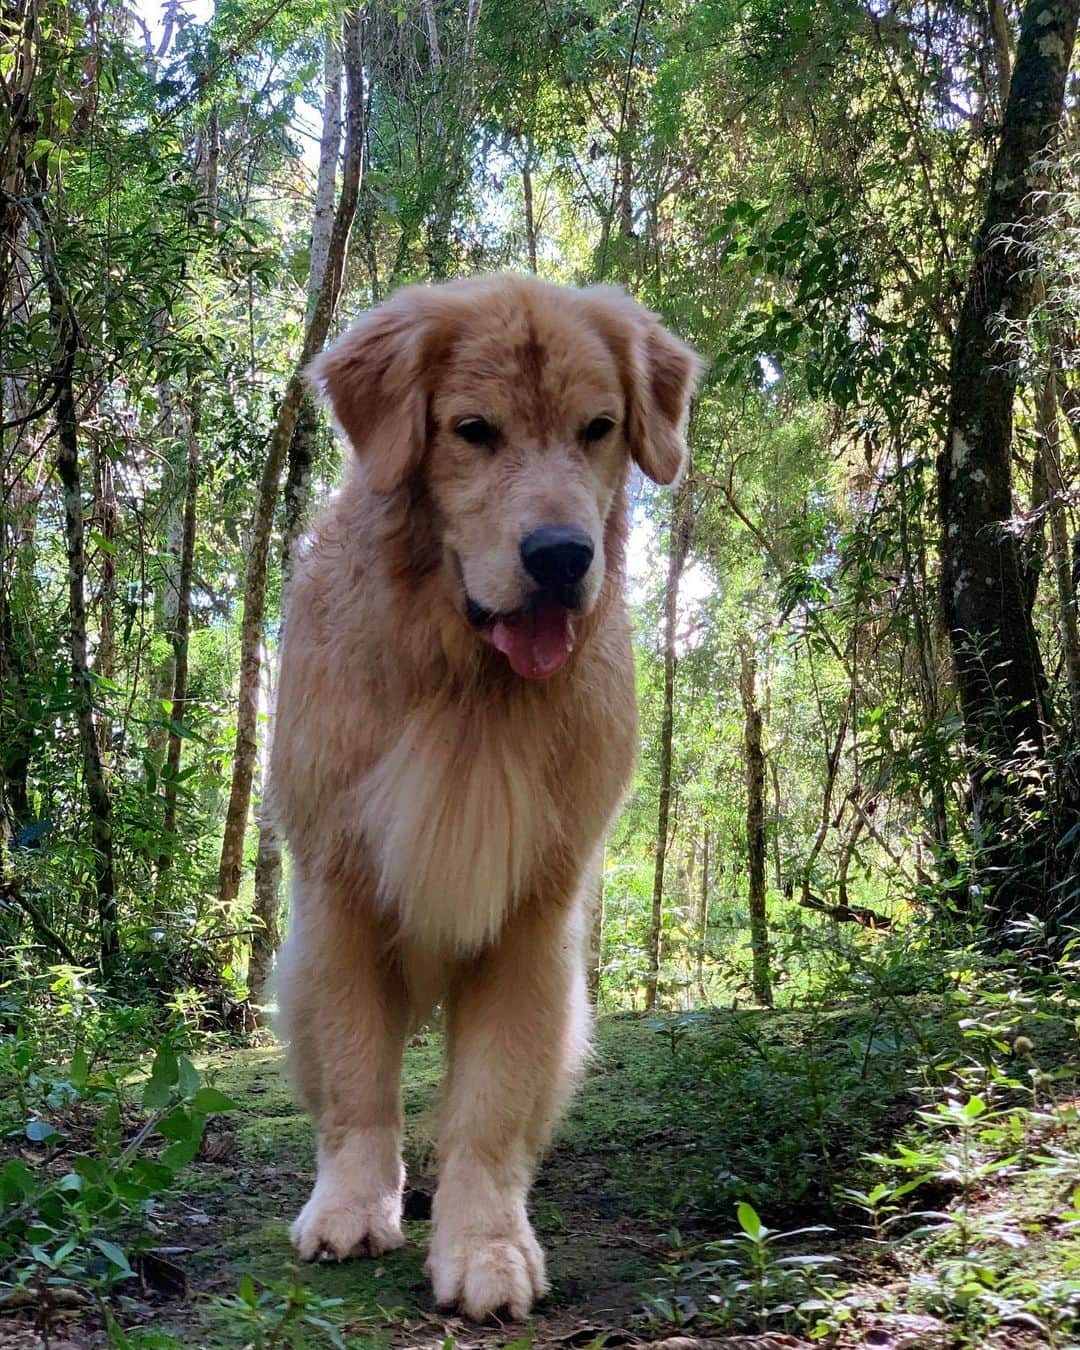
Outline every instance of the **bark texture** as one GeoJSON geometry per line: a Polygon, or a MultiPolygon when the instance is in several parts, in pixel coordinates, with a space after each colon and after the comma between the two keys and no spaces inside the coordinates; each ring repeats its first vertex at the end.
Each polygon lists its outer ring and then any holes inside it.
{"type": "Polygon", "coordinates": [[[658,807],[653,887],[648,948],[648,967],[645,991],[645,1009],[656,1009],[661,953],[665,870],[670,827],[675,679],[677,670],[676,629],[679,586],[688,553],[692,518],[690,510],[689,484],[686,478],[673,498],[664,611],[664,686],[660,749],[658,807]]]}
{"type": "Polygon", "coordinates": [[[1037,825],[1025,825],[1017,779],[1041,771],[1046,735],[1043,669],[1026,600],[1021,540],[1010,524],[1013,513],[1011,449],[1017,354],[1013,332],[1029,315],[1036,281],[1031,247],[1043,212],[1039,165],[1057,130],[1080,11],[1080,0],[1028,0],[984,219],[975,242],[975,257],[952,347],[947,437],[937,465],[942,536],[941,601],[953,651],[968,750],[972,760],[970,780],[974,835],[993,915],[1000,926],[1034,904],[1041,911],[1046,840],[1037,825]]]}
{"type": "Polygon", "coordinates": [[[765,764],[762,729],[762,714],[757,702],[755,661],[749,643],[740,643],[740,691],[744,712],[744,744],[747,790],[746,826],[748,869],[748,900],[751,936],[752,971],[752,988],[755,1001],[764,1007],[772,1005],[766,897],[765,764]]]}

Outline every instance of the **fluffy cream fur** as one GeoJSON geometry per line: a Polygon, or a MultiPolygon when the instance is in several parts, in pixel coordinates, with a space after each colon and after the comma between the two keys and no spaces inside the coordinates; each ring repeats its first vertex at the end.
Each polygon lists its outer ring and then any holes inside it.
{"type": "Polygon", "coordinates": [[[597,850],[630,774],[635,736],[634,685],[622,584],[626,477],[631,457],[657,481],[671,482],[684,462],[682,426],[697,363],[647,312],[614,290],[565,291],[528,278],[503,276],[404,291],[364,319],[316,362],[313,371],[355,453],[345,484],[320,521],[296,570],[283,656],[272,767],[273,791],[294,859],[293,915],[279,974],[279,996],[295,1077],[317,1123],[318,1182],[291,1231],[302,1257],[377,1254],[401,1242],[400,1057],[409,1026],[441,1001],[446,1011],[449,1069],[439,1128],[439,1178],[429,1265],[437,1300],[479,1318],[502,1307],[521,1317],[546,1287],[543,1257],[525,1214],[531,1176],[588,1042],[581,942],[597,850]],[[466,598],[494,612],[511,612],[529,599],[517,547],[527,531],[551,523],[575,525],[595,539],[596,553],[574,622],[575,648],[562,670],[545,682],[522,679],[465,616],[466,598]],[[469,445],[453,430],[461,418],[480,415],[500,428],[496,448],[469,445]],[[581,428],[600,415],[616,423],[601,443],[586,445],[581,428]]]}

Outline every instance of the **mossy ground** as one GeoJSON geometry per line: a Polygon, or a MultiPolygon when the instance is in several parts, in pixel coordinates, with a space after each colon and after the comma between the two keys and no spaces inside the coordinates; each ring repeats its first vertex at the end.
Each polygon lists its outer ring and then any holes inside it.
{"type": "MultiPolygon", "coordinates": [[[[309,1121],[296,1109],[279,1047],[223,1051],[203,1062],[207,1079],[237,1101],[239,1110],[227,1121],[236,1143],[223,1162],[194,1164],[180,1205],[168,1204],[172,1241],[195,1248],[186,1261],[193,1293],[228,1294],[245,1271],[261,1282],[298,1280],[326,1297],[343,1300],[342,1320],[371,1343],[414,1344],[425,1335],[440,1346],[456,1322],[434,1310],[423,1266],[430,1224],[426,1216],[434,1186],[433,1153],[434,1112],[443,1068],[441,1035],[433,1029],[413,1039],[405,1054],[404,1091],[408,1185],[404,1247],[377,1260],[298,1265],[288,1241],[288,1223],[306,1197],[314,1173],[314,1141],[309,1121]]],[[[649,1021],[614,1017],[600,1022],[595,1058],[532,1193],[533,1222],[547,1251],[552,1288],[540,1321],[621,1320],[639,1307],[665,1253],[662,1235],[678,1196],[681,1181],[659,1139],[658,1124],[668,1116],[669,1055],[649,1021]]],[[[232,1345],[221,1311],[191,1321],[187,1310],[175,1308],[174,1329],[204,1336],[206,1345],[232,1345]]],[[[497,1327],[491,1343],[502,1343],[497,1327]]]]}
{"type": "MultiPolygon", "coordinates": [[[[528,1328],[468,1325],[435,1309],[423,1267],[429,1227],[434,1114],[443,1067],[441,1034],[433,1028],[414,1038],[407,1051],[404,1078],[408,1186],[405,1247],[377,1260],[299,1266],[289,1244],[288,1227],[314,1179],[314,1145],[310,1124],[295,1105],[279,1046],[223,1049],[199,1062],[205,1078],[237,1102],[236,1111],[211,1122],[210,1148],[155,1210],[160,1243],[187,1272],[188,1297],[130,1299],[121,1309],[127,1327],[170,1332],[185,1346],[319,1345],[319,1337],[259,1341],[238,1316],[234,1299],[241,1278],[342,1301],[333,1314],[351,1348],[621,1345],[664,1336],[686,1311],[716,1312],[709,1277],[701,1275],[702,1244],[733,1233],[736,1203],[749,1200],[772,1228],[827,1224],[783,1251],[836,1255],[852,1311],[825,1339],[825,1344],[1014,1345],[1039,1336],[1030,1325],[1004,1323],[970,1335],[972,1320],[952,1296],[926,1289],[949,1254],[948,1243],[930,1236],[896,1249],[873,1239],[856,1211],[837,1197],[886,1175],[866,1154],[921,1137],[918,1106],[930,1103],[929,1080],[955,1075],[958,1063],[975,1068],[996,1031],[973,1037],[971,1009],[912,998],[873,1007],[601,1017],[595,1055],[532,1192],[532,1216],[547,1253],[552,1288],[528,1328]],[[895,1340],[899,1326],[923,1339],[895,1340]]],[[[1058,1109],[1032,1113],[986,1152],[1016,1159],[971,1187],[966,1201],[979,1224],[979,1267],[1042,1317],[1042,1291],[1054,1286],[1059,1304],[1080,1293],[1080,1238],[1069,1214],[1080,1179],[1080,1128],[1067,1100],[1075,1093],[1076,1029],[1068,1018],[1040,1015],[1017,1024],[1033,1045],[1024,1061],[1049,1074],[1042,1097],[1058,1109]]],[[[949,1211],[960,1194],[945,1158],[908,1206],[949,1211]]]]}

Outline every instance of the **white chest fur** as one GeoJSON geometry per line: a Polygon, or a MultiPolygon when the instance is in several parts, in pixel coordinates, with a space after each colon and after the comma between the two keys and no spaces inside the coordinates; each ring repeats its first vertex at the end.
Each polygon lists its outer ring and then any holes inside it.
{"type": "Polygon", "coordinates": [[[395,913],[403,934],[430,949],[465,953],[479,948],[499,933],[509,907],[521,896],[544,847],[549,847],[559,828],[547,783],[551,742],[534,720],[480,715],[465,719],[460,709],[439,705],[414,712],[405,722],[395,743],[366,777],[360,789],[360,826],[378,867],[380,901],[395,913]]]}

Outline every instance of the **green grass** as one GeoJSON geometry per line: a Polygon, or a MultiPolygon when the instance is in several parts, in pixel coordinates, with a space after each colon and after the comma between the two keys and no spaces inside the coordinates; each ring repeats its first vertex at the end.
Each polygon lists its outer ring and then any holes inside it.
{"type": "MultiPolygon", "coordinates": [[[[541,1340],[585,1328],[646,1328],[693,1314],[735,1328],[755,1325],[725,1266],[709,1274],[710,1244],[733,1234],[737,1203],[748,1201],[771,1229],[826,1223],[834,1232],[797,1239],[792,1252],[841,1254],[840,1289],[855,1289],[862,1305],[840,1304],[833,1333],[852,1346],[879,1319],[907,1310],[935,1316],[958,1343],[992,1345],[993,1318],[982,1303],[963,1307],[935,1274],[955,1238],[955,1226],[882,1252],[840,1190],[899,1184],[906,1174],[867,1156],[904,1147],[926,1151],[928,1178],[896,1206],[955,1212],[961,1190],[949,1171],[950,1138],[925,1126],[918,1108],[984,1091],[1002,1117],[978,1144],[987,1159],[1016,1153],[1016,1161],[967,1194],[978,1255],[972,1259],[1005,1301],[1051,1325],[1063,1321],[1080,1268],[1073,1188],[1080,1185],[1080,1130],[1069,1110],[1078,1035],[1071,1019],[1054,1009],[918,995],[819,1011],[720,1011],[682,1016],[623,1014],[599,1018],[595,1054],[536,1183],[531,1202],[535,1224],[547,1251],[553,1291],[535,1312],[541,1340]],[[1045,1076],[1037,1113],[1025,1088],[1032,1069],[1045,1076]],[[984,1216],[1009,1212],[1009,1241],[984,1216]],[[1010,1037],[1027,1036],[1032,1047],[1017,1054],[1010,1037]]],[[[197,1161],[153,1208],[154,1242],[178,1250],[191,1285],[188,1300],[144,1299],[118,1305],[125,1324],[173,1331],[180,1344],[224,1349],[258,1342],[237,1311],[236,1291],[246,1275],[258,1290],[304,1291],[315,1313],[336,1321],[348,1346],[442,1345],[447,1335],[492,1347],[512,1343],[518,1333],[468,1329],[435,1311],[423,1267],[429,1228],[425,1206],[433,1189],[433,1120],[442,1068],[441,1035],[430,1029],[409,1044],[404,1076],[408,1186],[406,1245],[377,1260],[299,1266],[289,1244],[288,1227],[314,1180],[314,1142],[310,1123],[296,1108],[278,1047],[219,1050],[199,1062],[206,1079],[238,1103],[236,1110],[211,1122],[219,1161],[197,1161]]],[[[317,1331],[305,1331],[299,1345],[319,1345],[317,1331]]],[[[889,1235],[899,1238],[916,1224],[905,1220],[889,1235]]]]}

